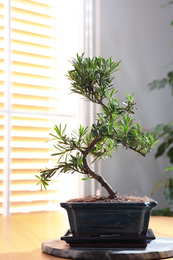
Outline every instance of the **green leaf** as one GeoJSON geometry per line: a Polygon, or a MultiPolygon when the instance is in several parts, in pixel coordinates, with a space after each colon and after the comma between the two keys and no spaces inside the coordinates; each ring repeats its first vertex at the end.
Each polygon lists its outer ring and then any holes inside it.
{"type": "Polygon", "coordinates": [[[165,78],[161,80],[155,80],[152,82],[148,84],[150,85],[148,85],[150,89],[150,91],[156,89],[156,88],[159,89],[164,88],[167,84],[168,83],[167,78],[165,78]]]}
{"type": "Polygon", "coordinates": [[[164,128],[164,124],[158,124],[155,128],[154,130],[156,134],[157,135],[158,135],[162,132],[164,128]]]}
{"type": "Polygon", "coordinates": [[[167,180],[165,184],[164,190],[164,194],[166,199],[168,203],[169,204],[171,205],[173,201],[173,178],[171,178],[167,180]]]}
{"type": "Polygon", "coordinates": [[[164,181],[162,178],[161,181],[160,179],[154,187],[152,191],[151,195],[152,197],[154,193],[163,185],[164,181]]]}
{"type": "Polygon", "coordinates": [[[40,180],[42,178],[40,176],[36,175],[34,176],[40,180]]]}
{"type": "Polygon", "coordinates": [[[172,171],[173,170],[173,166],[170,166],[168,167],[163,171],[172,171]]]}
{"type": "Polygon", "coordinates": [[[171,123],[164,125],[164,130],[163,128],[164,132],[164,133],[168,133],[168,134],[172,132],[173,132],[172,125],[173,127],[173,122],[169,122],[171,123]]]}
{"type": "Polygon", "coordinates": [[[166,172],[161,180],[159,180],[155,186],[152,191],[151,196],[162,186],[164,185],[166,178],[168,174],[168,172],[166,172]]]}
{"type": "Polygon", "coordinates": [[[47,187],[49,184],[48,183],[50,180],[41,176],[35,175],[35,177],[39,179],[39,183],[38,181],[37,185],[40,185],[41,192],[42,190],[42,185],[46,190],[47,188],[47,187]]]}
{"type": "Polygon", "coordinates": [[[173,147],[172,147],[168,150],[167,155],[168,156],[171,163],[173,164],[173,147]]]}
{"type": "Polygon", "coordinates": [[[167,142],[163,142],[158,148],[157,153],[155,155],[156,159],[157,158],[162,155],[163,155],[163,154],[166,150],[168,146],[168,143],[167,142]]]}
{"type": "Polygon", "coordinates": [[[173,78],[173,71],[169,71],[171,72],[167,72],[169,73],[167,74],[169,78],[173,78]]]}

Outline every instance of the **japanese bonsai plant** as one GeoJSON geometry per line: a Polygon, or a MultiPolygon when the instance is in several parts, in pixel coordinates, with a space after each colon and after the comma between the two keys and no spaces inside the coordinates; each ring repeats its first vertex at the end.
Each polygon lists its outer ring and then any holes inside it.
{"type": "Polygon", "coordinates": [[[92,178],[99,182],[108,193],[108,197],[89,196],[83,199],[77,200],[72,200],[61,204],[67,211],[73,237],[102,237],[102,235],[107,235],[114,234],[114,238],[126,236],[135,237],[141,237],[146,236],[148,225],[148,221],[151,209],[156,205],[156,202],[149,199],[133,201],[131,197],[124,197],[119,195],[107,182],[103,177],[94,171],[88,161],[88,156],[92,157],[92,163],[100,159],[104,159],[111,156],[111,151],[116,150],[120,145],[135,152],[139,155],[144,156],[149,153],[156,141],[152,135],[148,132],[144,133],[140,124],[134,122],[133,117],[136,109],[136,105],[134,101],[134,94],[130,95],[126,93],[126,97],[124,102],[120,102],[117,97],[118,92],[113,87],[113,73],[117,71],[120,62],[114,62],[112,58],[106,59],[99,57],[88,58],[83,55],[77,55],[77,59],[72,59],[72,63],[73,69],[68,71],[68,79],[72,81],[71,86],[71,91],[82,96],[101,107],[101,112],[96,114],[95,123],[90,127],[85,127],[80,125],[79,129],[72,132],[70,137],[66,135],[66,126],[59,125],[54,127],[55,133],[50,135],[58,142],[54,146],[57,151],[51,156],[57,156],[58,160],[57,165],[53,168],[41,170],[38,182],[46,188],[49,181],[56,172],[63,173],[73,173],[77,172],[84,176],[83,179],[92,178]],[[108,218],[106,221],[104,209],[108,211],[108,218]],[[136,221],[132,223],[132,218],[136,221]]]}

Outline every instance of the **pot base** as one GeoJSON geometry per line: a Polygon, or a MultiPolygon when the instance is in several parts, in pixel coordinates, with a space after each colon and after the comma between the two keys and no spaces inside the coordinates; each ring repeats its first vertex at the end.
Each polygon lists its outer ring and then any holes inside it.
{"type": "Polygon", "coordinates": [[[142,248],[146,247],[148,243],[155,239],[154,232],[150,229],[149,228],[146,234],[147,235],[131,236],[127,235],[129,234],[123,235],[118,235],[114,234],[110,235],[102,235],[98,236],[80,237],[82,236],[76,237],[72,235],[71,230],[68,230],[66,234],[62,237],[61,236],[61,240],[63,240],[67,243],[72,247],[123,247],[138,248],[138,247],[142,248]]]}

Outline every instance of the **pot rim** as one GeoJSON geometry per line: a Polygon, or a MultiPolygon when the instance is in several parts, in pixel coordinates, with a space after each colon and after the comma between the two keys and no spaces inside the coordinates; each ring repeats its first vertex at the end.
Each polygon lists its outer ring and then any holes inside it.
{"type": "Polygon", "coordinates": [[[105,207],[110,206],[108,207],[113,206],[128,206],[126,207],[131,206],[148,206],[153,207],[157,205],[157,201],[156,201],[152,199],[150,201],[142,202],[71,202],[67,201],[63,202],[60,203],[61,206],[65,205],[78,206],[82,206],[82,205],[86,207],[90,207],[90,206],[94,205],[94,207],[100,207],[101,205],[105,207]]]}

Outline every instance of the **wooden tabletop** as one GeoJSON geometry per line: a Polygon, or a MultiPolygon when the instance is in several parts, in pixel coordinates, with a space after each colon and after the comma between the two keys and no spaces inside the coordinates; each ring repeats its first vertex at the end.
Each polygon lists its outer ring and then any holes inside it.
{"type": "MultiPolygon", "coordinates": [[[[65,234],[66,230],[69,228],[66,213],[60,212],[48,212],[46,213],[39,213],[25,214],[13,215],[9,217],[0,217],[0,259],[3,260],[54,260],[66,259],[64,258],[54,257],[41,252],[41,244],[45,241],[51,239],[58,239],[65,234]]],[[[173,217],[164,217],[152,216],[150,222],[150,227],[153,231],[156,237],[164,237],[173,238],[173,217]]]]}

